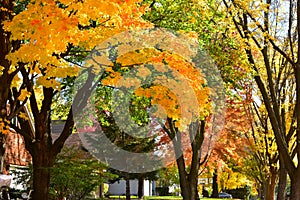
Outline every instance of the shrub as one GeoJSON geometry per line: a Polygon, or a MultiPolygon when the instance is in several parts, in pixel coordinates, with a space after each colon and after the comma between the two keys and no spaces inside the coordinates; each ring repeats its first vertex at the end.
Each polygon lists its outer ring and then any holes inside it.
{"type": "Polygon", "coordinates": [[[80,151],[73,148],[65,148],[63,152],[58,156],[58,159],[55,165],[51,170],[51,186],[50,191],[52,196],[55,198],[61,199],[65,197],[69,200],[73,200],[85,199],[94,189],[105,181],[109,178],[114,176],[106,171],[107,166],[97,160],[89,158],[83,158],[80,151]]]}
{"type": "Polygon", "coordinates": [[[226,190],[226,192],[230,193],[233,197],[234,198],[245,199],[249,199],[251,194],[251,187],[247,186],[246,186],[242,188],[230,189],[232,190],[226,190]]]}

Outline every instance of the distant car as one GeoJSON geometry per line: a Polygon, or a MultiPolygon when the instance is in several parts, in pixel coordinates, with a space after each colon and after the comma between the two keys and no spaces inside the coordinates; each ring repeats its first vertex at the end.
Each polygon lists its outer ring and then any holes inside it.
{"type": "Polygon", "coordinates": [[[224,192],[222,192],[218,194],[219,198],[228,198],[232,199],[232,195],[224,192]]]}

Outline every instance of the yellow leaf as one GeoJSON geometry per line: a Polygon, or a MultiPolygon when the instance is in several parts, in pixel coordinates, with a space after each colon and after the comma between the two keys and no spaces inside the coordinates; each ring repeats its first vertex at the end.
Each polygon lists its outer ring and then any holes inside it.
{"type": "Polygon", "coordinates": [[[20,94],[18,98],[18,100],[23,101],[31,95],[31,93],[26,90],[28,89],[22,89],[20,94]]]}

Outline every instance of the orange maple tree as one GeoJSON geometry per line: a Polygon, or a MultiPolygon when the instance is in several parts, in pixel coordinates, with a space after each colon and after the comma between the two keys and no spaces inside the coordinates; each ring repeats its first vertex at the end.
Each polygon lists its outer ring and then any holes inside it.
{"type": "Polygon", "coordinates": [[[1,50],[0,60],[1,74],[0,78],[1,86],[0,92],[1,122],[1,134],[6,134],[11,126],[24,137],[26,145],[33,159],[33,199],[44,200],[48,199],[50,175],[49,169],[54,163],[56,156],[60,151],[65,141],[72,132],[73,120],[72,109],[70,109],[64,128],[57,139],[53,141],[50,128],[51,122],[51,108],[53,97],[65,88],[63,84],[65,79],[77,75],[82,60],[94,46],[112,35],[125,30],[137,27],[147,27],[151,25],[142,20],[141,16],[146,7],[139,5],[139,1],[131,0],[94,1],[86,0],[82,1],[62,0],[58,1],[48,0],[26,1],[15,1],[10,0],[1,2],[0,9],[1,32],[0,37],[1,50]],[[9,122],[14,116],[18,117],[20,126],[15,126],[9,122]],[[32,120],[25,112],[27,106],[32,114],[32,120]],[[10,105],[7,111],[7,101],[10,105]]]}
{"type": "Polygon", "coordinates": [[[240,179],[241,182],[237,182],[233,185],[226,185],[226,182],[230,181],[230,174],[232,175],[239,172],[242,174],[244,173],[239,169],[244,167],[244,158],[248,157],[252,153],[253,143],[254,142],[251,137],[249,137],[251,131],[252,125],[252,119],[249,113],[247,105],[252,102],[247,94],[245,100],[241,100],[230,98],[227,100],[228,106],[226,112],[224,128],[220,134],[218,139],[214,146],[208,162],[208,168],[213,170],[219,178],[219,182],[223,173],[228,175],[226,176],[227,180],[222,182],[221,187],[222,190],[227,189],[232,189],[232,187],[245,186],[251,181],[243,182],[245,179],[240,179]]]}

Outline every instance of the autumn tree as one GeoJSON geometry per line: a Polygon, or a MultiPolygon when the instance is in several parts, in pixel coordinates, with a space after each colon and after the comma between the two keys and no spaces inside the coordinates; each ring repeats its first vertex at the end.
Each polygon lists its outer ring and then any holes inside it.
{"type": "MultiPolygon", "coordinates": [[[[232,123],[229,128],[225,124],[223,131],[227,132],[222,138],[228,136],[231,141],[232,137],[237,138],[233,141],[226,144],[217,145],[220,149],[215,150],[220,151],[221,159],[226,155],[231,155],[224,164],[228,166],[232,166],[234,170],[246,175],[250,179],[255,181],[256,188],[261,198],[266,199],[274,199],[275,193],[275,188],[278,182],[279,174],[279,156],[275,139],[270,124],[268,114],[262,102],[261,96],[253,85],[254,84],[250,84],[247,89],[242,102],[231,104],[231,107],[227,111],[231,113],[225,123],[232,123]],[[239,139],[244,145],[239,146],[239,139]],[[245,131],[236,128],[243,127],[245,131]],[[236,148],[236,143],[238,147],[242,147],[242,149],[236,148]],[[234,149],[233,153],[229,149],[234,149]],[[231,159],[233,158],[240,158],[238,159],[231,159]],[[245,127],[249,127],[246,130],[245,127]]],[[[288,102],[292,97],[292,93],[287,92],[281,98],[282,102],[288,102]]],[[[286,120],[291,120],[292,112],[289,108],[285,113],[286,120]]],[[[282,86],[284,91],[288,91],[286,87],[294,87],[292,80],[288,80],[289,84],[282,86]]],[[[279,184],[282,189],[278,192],[285,194],[285,190],[286,186],[279,184]]],[[[286,182],[286,176],[281,181],[286,182]]]]}
{"type": "MultiPolygon", "coordinates": [[[[252,142],[248,138],[248,133],[251,129],[247,113],[244,106],[247,102],[251,102],[251,98],[244,98],[249,95],[241,95],[236,92],[236,97],[228,97],[226,115],[224,127],[220,134],[218,140],[214,146],[208,162],[207,168],[211,170],[213,175],[218,177],[215,184],[219,183],[220,184],[218,188],[224,191],[227,189],[234,189],[240,187],[245,187],[250,181],[245,178],[243,171],[239,169],[244,167],[242,163],[244,157],[250,156],[252,142]],[[235,177],[241,177],[240,180],[236,180],[235,177]]],[[[218,197],[218,191],[214,191],[216,196],[214,197],[218,197]]],[[[242,93],[246,91],[241,91],[242,93]]]]}
{"type": "MultiPolygon", "coordinates": [[[[207,51],[216,64],[221,75],[229,96],[232,95],[233,88],[243,89],[241,85],[239,85],[239,81],[248,77],[248,63],[245,54],[239,50],[241,47],[235,37],[232,27],[224,26],[227,23],[224,23],[226,14],[222,10],[218,10],[220,6],[219,2],[211,1],[194,1],[184,0],[182,1],[151,1],[151,10],[144,15],[144,17],[155,24],[155,26],[167,28],[184,32],[188,32],[193,31],[197,34],[200,47],[207,51]]],[[[195,198],[196,191],[191,191],[197,189],[197,180],[195,180],[198,175],[199,166],[201,162],[199,158],[202,144],[203,140],[210,137],[210,132],[203,127],[211,127],[215,124],[219,124],[221,123],[208,117],[198,123],[191,125],[189,135],[197,134],[197,138],[194,142],[191,153],[192,160],[191,165],[187,165],[179,158],[177,162],[180,174],[182,194],[190,193],[192,197],[190,198],[195,198]],[[189,188],[188,184],[195,184],[195,186],[190,186],[194,189],[189,188]],[[190,168],[189,172],[185,169],[190,168]],[[207,123],[210,119],[211,123],[207,123]]],[[[204,72],[208,78],[207,74],[214,73],[208,69],[208,71],[204,72]]],[[[168,125],[172,124],[170,120],[168,125]]],[[[170,136],[172,139],[172,134],[170,136]]]]}
{"type": "Polygon", "coordinates": [[[18,72],[17,70],[13,73],[9,73],[10,66],[10,62],[6,59],[6,55],[13,49],[14,52],[18,46],[14,45],[10,39],[10,33],[6,33],[3,27],[2,21],[3,22],[7,20],[11,20],[13,17],[14,4],[13,1],[2,1],[0,5],[1,5],[0,17],[1,25],[0,33],[1,37],[0,38],[1,49],[0,56],[1,54],[0,61],[0,65],[2,70],[1,77],[0,82],[1,80],[1,93],[0,97],[1,111],[1,145],[0,150],[1,158],[4,154],[5,148],[4,149],[5,138],[5,134],[9,133],[8,128],[9,122],[16,113],[13,107],[17,101],[10,98],[11,94],[10,87],[12,84],[14,78],[18,72]],[[9,110],[8,109],[8,100],[12,106],[9,110]]]}
{"type": "MultiPolygon", "coordinates": [[[[221,187],[223,190],[232,189],[233,186],[238,187],[245,186],[245,184],[251,184],[250,181],[254,182],[253,186],[257,191],[261,199],[274,199],[275,191],[275,187],[277,183],[279,169],[278,168],[278,154],[276,147],[275,140],[269,128],[268,118],[263,107],[257,109],[257,104],[249,97],[240,102],[236,102],[227,109],[227,120],[219,140],[215,146],[213,157],[218,157],[211,160],[218,160],[219,167],[221,172],[219,176],[220,177],[221,187]],[[239,174],[240,180],[231,180],[239,174]]],[[[252,96],[252,92],[248,92],[247,96],[252,96]]]]}
{"type": "MultiPolygon", "coordinates": [[[[122,42],[113,37],[97,47],[94,53],[88,63],[92,66],[96,64],[104,69],[107,73],[100,82],[108,88],[114,88],[114,92],[120,92],[118,98],[111,102],[117,107],[103,109],[106,116],[111,116],[118,121],[119,126],[125,125],[131,135],[133,130],[135,134],[138,129],[132,129],[130,121],[141,114],[131,116],[124,113],[117,117],[119,112],[124,111],[120,105],[126,103],[120,99],[125,96],[125,100],[130,100],[129,106],[135,101],[129,99],[134,96],[149,99],[150,106],[160,105],[160,108],[154,107],[151,114],[157,119],[163,119],[160,124],[161,130],[165,132],[174,148],[173,153],[169,147],[163,157],[171,155],[176,157],[179,171],[181,188],[184,199],[192,199],[197,198],[197,184],[200,155],[200,147],[204,140],[205,119],[211,112],[211,105],[209,98],[213,93],[206,84],[204,76],[188,58],[190,56],[196,59],[202,58],[200,53],[197,48],[193,52],[185,42],[190,40],[193,45],[195,40],[188,35],[179,35],[159,29],[142,30],[140,35],[136,32],[126,32],[115,37],[122,38],[122,42]],[[183,155],[184,151],[182,138],[187,138],[192,149],[194,149],[192,162],[192,166],[188,172],[183,155]],[[143,37],[143,41],[138,38],[132,39],[131,34],[143,37]],[[109,48],[108,55],[101,52],[108,47],[109,48]],[[160,45],[163,45],[167,43],[166,49],[159,49],[160,45]],[[148,42],[151,43],[152,48],[145,48],[148,42]],[[120,73],[120,69],[124,69],[127,73],[120,73]],[[123,91],[132,91],[132,93],[127,94],[123,91]],[[127,49],[134,46],[134,51],[127,49]],[[152,33],[145,37],[146,32],[152,33]],[[105,66],[100,64],[105,62],[105,66]],[[171,42],[175,40],[177,43],[171,42]],[[135,50],[136,46],[139,50],[135,50]],[[174,48],[174,52],[170,51],[174,48]]],[[[131,169],[125,166],[131,164],[134,158],[124,156],[119,159],[123,166],[117,166],[124,170],[140,170],[137,167],[149,169],[146,161],[138,166],[133,166],[131,169]]],[[[86,137],[86,142],[90,148],[93,140],[99,144],[99,140],[94,139],[87,134],[86,137]]],[[[162,151],[158,150],[150,155],[150,158],[158,158],[162,151]]],[[[111,150],[103,153],[109,154],[114,151],[121,152],[117,150],[111,150]]],[[[163,159],[162,161],[158,160],[158,164],[163,161],[168,161],[168,159],[163,159]]],[[[112,162],[112,156],[106,157],[112,162]]],[[[200,64],[207,64],[211,66],[208,61],[200,64]]],[[[152,171],[157,166],[150,166],[152,171]]],[[[125,105],[125,113],[128,108],[125,105]]],[[[85,112],[88,114],[93,110],[85,112]]],[[[81,120],[83,123],[87,120],[81,120]]]]}
{"type": "Polygon", "coordinates": [[[279,156],[274,136],[270,127],[268,116],[265,109],[262,105],[258,106],[259,103],[254,101],[252,106],[248,108],[250,116],[253,120],[251,134],[248,135],[249,140],[253,140],[253,144],[251,150],[251,154],[244,160],[245,166],[245,174],[251,177],[255,180],[257,185],[260,198],[267,199],[274,199],[275,192],[275,188],[277,184],[279,171],[278,163],[279,159],[279,156]]]}
{"type": "Polygon", "coordinates": [[[146,25],[140,18],[144,8],[137,5],[135,1],[63,1],[54,1],[50,0],[40,1],[9,1],[1,1],[1,33],[0,37],[1,49],[1,56],[0,60],[1,72],[1,131],[5,135],[9,129],[9,123],[13,116],[17,116],[21,128],[13,126],[16,131],[24,137],[25,143],[33,159],[33,199],[48,199],[50,175],[50,169],[53,165],[56,157],[72,130],[74,124],[72,110],[69,110],[64,128],[57,140],[52,140],[51,129],[51,107],[53,97],[62,90],[65,89],[61,83],[64,78],[76,76],[78,71],[78,59],[83,57],[98,43],[113,34],[131,27],[146,25]],[[24,114],[26,103],[32,115],[32,119],[24,114]]]}
{"type": "MultiPolygon", "coordinates": [[[[261,94],[276,141],[280,163],[280,172],[284,175],[285,169],[291,178],[291,194],[290,199],[298,199],[300,195],[300,168],[298,162],[294,162],[295,159],[299,160],[300,153],[299,142],[300,132],[298,127],[300,122],[300,116],[298,111],[300,106],[299,80],[299,44],[298,40],[299,36],[299,20],[300,12],[299,1],[274,1],[270,0],[261,2],[255,1],[228,1],[224,0],[223,2],[229,14],[231,21],[235,24],[237,33],[238,33],[245,45],[245,51],[252,66],[255,74],[254,79],[261,94]],[[286,99],[286,85],[289,89],[289,93],[293,94],[293,99],[286,99]],[[294,114],[288,116],[289,120],[287,120],[287,112],[294,114]],[[291,83],[295,83],[295,87],[291,87],[291,83]]],[[[284,197],[280,196],[279,199],[284,197]]]]}

